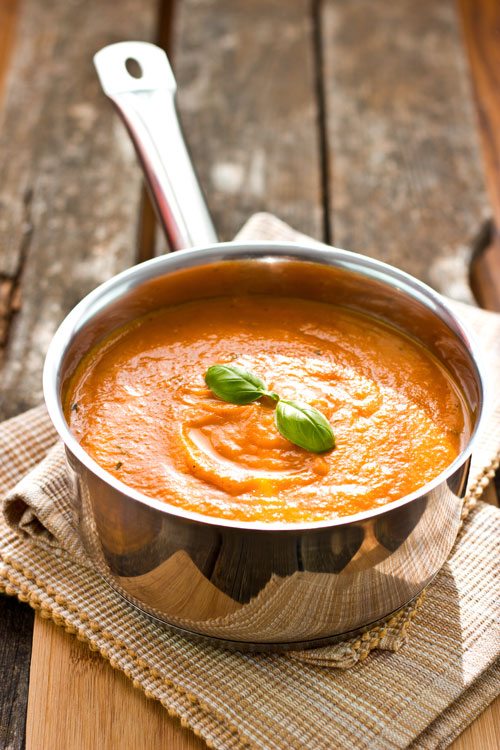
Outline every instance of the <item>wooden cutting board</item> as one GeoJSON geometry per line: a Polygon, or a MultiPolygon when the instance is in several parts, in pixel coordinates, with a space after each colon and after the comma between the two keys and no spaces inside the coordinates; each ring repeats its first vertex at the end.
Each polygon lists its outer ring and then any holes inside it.
{"type": "Polygon", "coordinates": [[[146,698],[141,690],[134,689],[130,681],[120,672],[112,669],[99,655],[52,623],[37,616],[34,629],[26,735],[26,750],[52,750],[56,748],[76,750],[116,750],[142,748],[149,750],[206,750],[206,745],[189,730],[182,728],[179,719],[169,717],[168,713],[158,701],[146,698]]]}

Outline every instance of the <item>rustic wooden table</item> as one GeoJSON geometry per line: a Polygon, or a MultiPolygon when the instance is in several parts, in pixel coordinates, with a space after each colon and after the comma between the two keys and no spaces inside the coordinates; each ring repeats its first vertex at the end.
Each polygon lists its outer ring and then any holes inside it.
{"type": "MultiPolygon", "coordinates": [[[[162,251],[149,204],[142,194],[139,170],[122,127],[99,90],[91,62],[92,53],[106,44],[126,39],[154,40],[169,51],[180,87],[179,104],[188,141],[221,239],[230,239],[253,211],[268,209],[307,234],[397,264],[453,297],[472,301],[471,284],[479,304],[500,311],[500,246],[496,229],[500,224],[500,6],[496,0],[452,0],[387,3],[383,0],[205,0],[121,0],[51,0],[0,0],[0,98],[3,110],[0,146],[0,337],[2,378],[0,417],[8,417],[40,402],[42,358],[55,327],[76,301],[99,282],[132,263],[162,251]]],[[[0,650],[3,674],[0,686],[0,746],[12,750],[135,748],[202,749],[206,745],[194,736],[83,645],[15,600],[1,597],[0,650]]],[[[452,748],[491,750],[500,746],[500,698],[453,743],[452,748]]]]}

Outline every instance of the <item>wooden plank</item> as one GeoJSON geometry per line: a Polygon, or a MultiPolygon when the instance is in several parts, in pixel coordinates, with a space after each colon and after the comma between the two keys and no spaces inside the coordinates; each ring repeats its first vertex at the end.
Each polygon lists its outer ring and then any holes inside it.
{"type": "Polygon", "coordinates": [[[497,0],[459,0],[459,6],[463,32],[467,50],[475,100],[486,180],[495,224],[500,227],[500,73],[500,47],[499,43],[500,23],[500,5],[497,0]]]}
{"type": "Polygon", "coordinates": [[[475,239],[489,213],[479,152],[471,97],[454,0],[388,3],[383,0],[324,0],[322,18],[325,78],[324,88],[331,181],[330,215],[336,245],[376,257],[402,268],[456,299],[472,300],[468,278],[468,268],[475,239]]]}
{"type": "Polygon", "coordinates": [[[91,288],[134,261],[141,176],[125,131],[100,90],[92,64],[92,55],[103,45],[125,38],[151,39],[155,18],[156,0],[143,1],[139,8],[134,0],[124,0],[119,7],[110,0],[69,3],[59,0],[49,3],[24,0],[19,21],[19,33],[8,81],[0,143],[0,280],[5,283],[4,317],[9,323],[2,370],[1,416],[9,416],[42,400],[40,373],[44,356],[53,331],[69,309],[91,288]],[[12,152],[15,135],[15,156],[12,152]]]}
{"type": "MultiPolygon", "coordinates": [[[[500,51],[497,35],[500,31],[500,4],[495,0],[460,0],[459,5],[462,26],[467,49],[480,133],[485,177],[492,209],[493,227],[482,249],[473,260],[471,267],[471,283],[476,298],[481,306],[500,313],[500,236],[498,232],[500,225],[500,51]]],[[[498,746],[500,734],[500,696],[485,710],[483,714],[452,743],[451,750],[464,750],[494,748],[498,746]]],[[[490,485],[485,493],[485,501],[498,505],[499,476],[497,471],[496,483],[497,491],[490,485]]]]}
{"type": "MultiPolygon", "coordinates": [[[[472,299],[469,288],[469,264],[489,211],[483,183],[482,167],[475,138],[475,121],[462,53],[459,27],[453,2],[412,4],[408,0],[395,4],[366,0],[356,3],[326,0],[322,17],[325,75],[324,89],[330,166],[330,216],[335,244],[380,258],[403,268],[444,292],[467,301],[472,299]]],[[[500,114],[498,91],[498,43],[491,29],[500,28],[498,3],[493,0],[461,0],[472,16],[484,19],[473,40],[465,33],[478,58],[489,60],[489,76],[495,79],[487,104],[489,127],[483,127],[483,143],[486,134],[491,171],[489,179],[490,195],[500,194],[499,164],[500,114]],[[486,39],[491,43],[491,54],[485,51],[486,39]],[[487,20],[481,8],[488,7],[487,20]]],[[[486,750],[497,746],[500,721],[500,699],[496,700],[451,746],[455,750],[486,750]]],[[[482,77],[478,98],[481,114],[484,96],[488,97],[487,76],[482,77]]],[[[491,264],[478,283],[484,291],[491,268],[491,264]]],[[[489,299],[499,291],[495,283],[489,299]]]]}
{"type": "Polygon", "coordinates": [[[19,0],[3,0],[0,4],[0,112],[2,107],[6,76],[10,60],[15,37],[18,16],[19,0]]]}
{"type": "MultiPolygon", "coordinates": [[[[1,416],[7,416],[41,400],[41,368],[45,349],[57,323],[82,294],[109,275],[133,261],[140,176],[131,148],[105,98],[100,94],[91,63],[92,53],[105,44],[132,36],[147,38],[154,21],[155,1],[143,3],[139,13],[133,0],[117,5],[113,3],[16,2],[4,0],[0,6],[0,81],[5,92],[0,147],[0,344],[7,344],[2,370],[1,416]],[[11,48],[13,53],[4,87],[3,73],[11,48]]],[[[23,749],[33,614],[29,608],[7,597],[0,598],[2,669],[0,747],[15,750],[23,749]]],[[[34,665],[40,672],[47,668],[35,658],[34,665]]],[[[71,674],[73,666],[68,659],[65,674],[71,674]]],[[[59,694],[57,704],[64,704],[64,695],[59,694]]]]}
{"type": "Polygon", "coordinates": [[[492,231],[489,233],[488,240],[485,244],[478,248],[477,252],[472,260],[470,271],[470,277],[471,287],[479,306],[488,310],[496,312],[500,312],[500,235],[498,231],[492,227],[492,231]]]}
{"type": "Polygon", "coordinates": [[[499,742],[500,734],[500,699],[496,699],[462,734],[449,746],[449,750],[497,750],[500,746],[499,742]]]}
{"type": "Polygon", "coordinates": [[[33,622],[33,612],[28,606],[9,596],[0,596],[0,660],[1,668],[0,695],[0,747],[4,750],[21,750],[24,746],[25,727],[28,690],[33,622]]]}
{"type": "Polygon", "coordinates": [[[30,710],[28,716],[26,739],[26,750],[52,750],[56,748],[70,748],[74,750],[113,750],[137,748],[179,750],[202,750],[207,746],[191,732],[181,727],[178,720],[170,718],[168,713],[158,701],[147,699],[142,691],[133,689],[130,681],[121,672],[114,670],[97,654],[49,621],[36,617],[36,636],[33,647],[33,666],[30,684],[30,710]]]}
{"type": "MultiPolygon", "coordinates": [[[[0,658],[1,670],[0,693],[0,746],[6,750],[21,750],[24,746],[26,716],[33,623],[33,610],[12,597],[2,596],[0,600],[0,658]]],[[[18,0],[4,0],[0,4],[0,111],[3,107],[3,97],[8,68],[16,35],[19,5],[18,0]]],[[[2,335],[2,305],[7,290],[4,283],[0,283],[0,339],[2,335]]]]}
{"type": "MultiPolygon", "coordinates": [[[[297,3],[290,14],[280,2],[266,3],[266,11],[250,2],[240,3],[236,9],[230,3],[218,3],[207,6],[185,2],[179,9],[178,45],[175,66],[181,92],[180,107],[185,116],[187,137],[209,196],[216,223],[223,235],[231,238],[251,212],[262,208],[273,209],[303,230],[321,236],[321,177],[315,121],[314,71],[308,2],[297,3]],[[279,65],[272,77],[268,69],[275,51],[275,40],[283,26],[286,15],[285,34],[279,65]],[[290,117],[295,123],[285,148],[281,148],[284,126],[290,117]],[[233,120],[228,120],[227,100],[240,103],[233,120]],[[296,81],[294,61],[298,55],[307,62],[296,81]],[[247,82],[250,87],[248,100],[238,92],[247,82]],[[224,18],[224,29],[213,28],[217,18],[224,18]],[[231,65],[234,77],[228,82],[226,65],[231,65]],[[260,122],[266,122],[265,131],[259,132],[260,122]],[[263,82],[259,93],[259,75],[263,82]],[[202,89],[198,100],[197,87],[202,89]]],[[[98,657],[86,657],[85,669],[71,669],[75,648],[80,662],[83,646],[73,641],[68,645],[66,636],[37,617],[35,624],[27,737],[27,750],[69,746],[83,749],[145,746],[152,749],[168,747],[174,750],[198,750],[206,745],[183,729],[157,704],[145,700],[122,676],[115,673],[98,657]],[[74,715],[75,706],[82,706],[94,718],[90,726],[74,715]]]]}
{"type": "Polygon", "coordinates": [[[493,228],[483,248],[479,248],[471,267],[471,283],[476,298],[481,306],[494,311],[500,311],[500,172],[500,108],[498,104],[500,100],[500,47],[498,43],[498,34],[500,30],[500,4],[495,0],[460,0],[459,5],[463,31],[467,50],[476,105],[486,182],[490,198],[493,218],[493,228]]]}
{"type": "Polygon", "coordinates": [[[322,205],[320,153],[317,127],[316,74],[309,0],[296,0],[286,3],[281,0],[211,0],[201,3],[194,0],[184,0],[179,4],[174,28],[174,69],[179,86],[178,104],[188,143],[217,229],[222,240],[230,240],[254,211],[265,210],[273,212],[301,231],[322,238],[322,205]]]}

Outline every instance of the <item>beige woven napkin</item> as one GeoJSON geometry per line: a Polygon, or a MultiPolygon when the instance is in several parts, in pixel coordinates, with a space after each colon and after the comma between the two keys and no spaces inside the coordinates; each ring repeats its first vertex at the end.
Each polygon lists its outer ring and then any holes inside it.
{"type": "MultiPolygon", "coordinates": [[[[4,518],[0,520],[0,588],[28,603],[100,652],[150,696],[154,697],[215,748],[375,748],[444,748],[500,691],[500,584],[497,561],[500,536],[500,511],[477,501],[498,463],[500,444],[500,387],[488,411],[491,416],[475,453],[462,531],[448,562],[427,591],[420,607],[406,608],[387,625],[340,645],[285,655],[238,654],[191,641],[156,624],[124,602],[90,568],[74,531],[62,451],[43,406],[0,425],[0,478],[4,491],[15,486],[3,502],[4,518]],[[406,639],[407,626],[413,614],[411,637],[406,639]]],[[[491,374],[500,379],[500,317],[460,305],[460,311],[483,345],[491,374]]],[[[239,239],[303,239],[269,214],[259,214],[247,224],[239,239]]]]}

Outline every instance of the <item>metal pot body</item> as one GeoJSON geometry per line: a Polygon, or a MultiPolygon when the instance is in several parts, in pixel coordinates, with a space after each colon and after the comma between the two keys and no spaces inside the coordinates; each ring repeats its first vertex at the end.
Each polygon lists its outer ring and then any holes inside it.
{"type": "Polygon", "coordinates": [[[416,597],[444,564],[457,536],[472,447],[483,410],[484,393],[477,351],[466,330],[437,293],[401,271],[368,258],[341,250],[273,243],[227,244],[177,252],[131,268],[90,293],[69,315],[59,329],[48,352],[44,374],[44,392],[49,413],[65,445],[74,486],[74,512],[82,543],[97,570],[117,591],[138,608],[173,627],[238,648],[278,649],[327,643],[382,618],[416,597]],[[401,329],[427,347],[446,366],[462,391],[471,415],[472,437],[454,463],[435,480],[410,496],[368,512],[326,522],[306,524],[272,524],[232,522],[191,513],[145,497],[109,475],[84,452],[69,431],[61,406],[64,389],[79,360],[96,342],[119,325],[153,309],[189,299],[190,278],[205,279],[203,296],[209,297],[241,290],[246,293],[319,299],[362,311],[401,329]],[[258,284],[254,273],[248,274],[249,265],[259,264],[258,284]]]}

